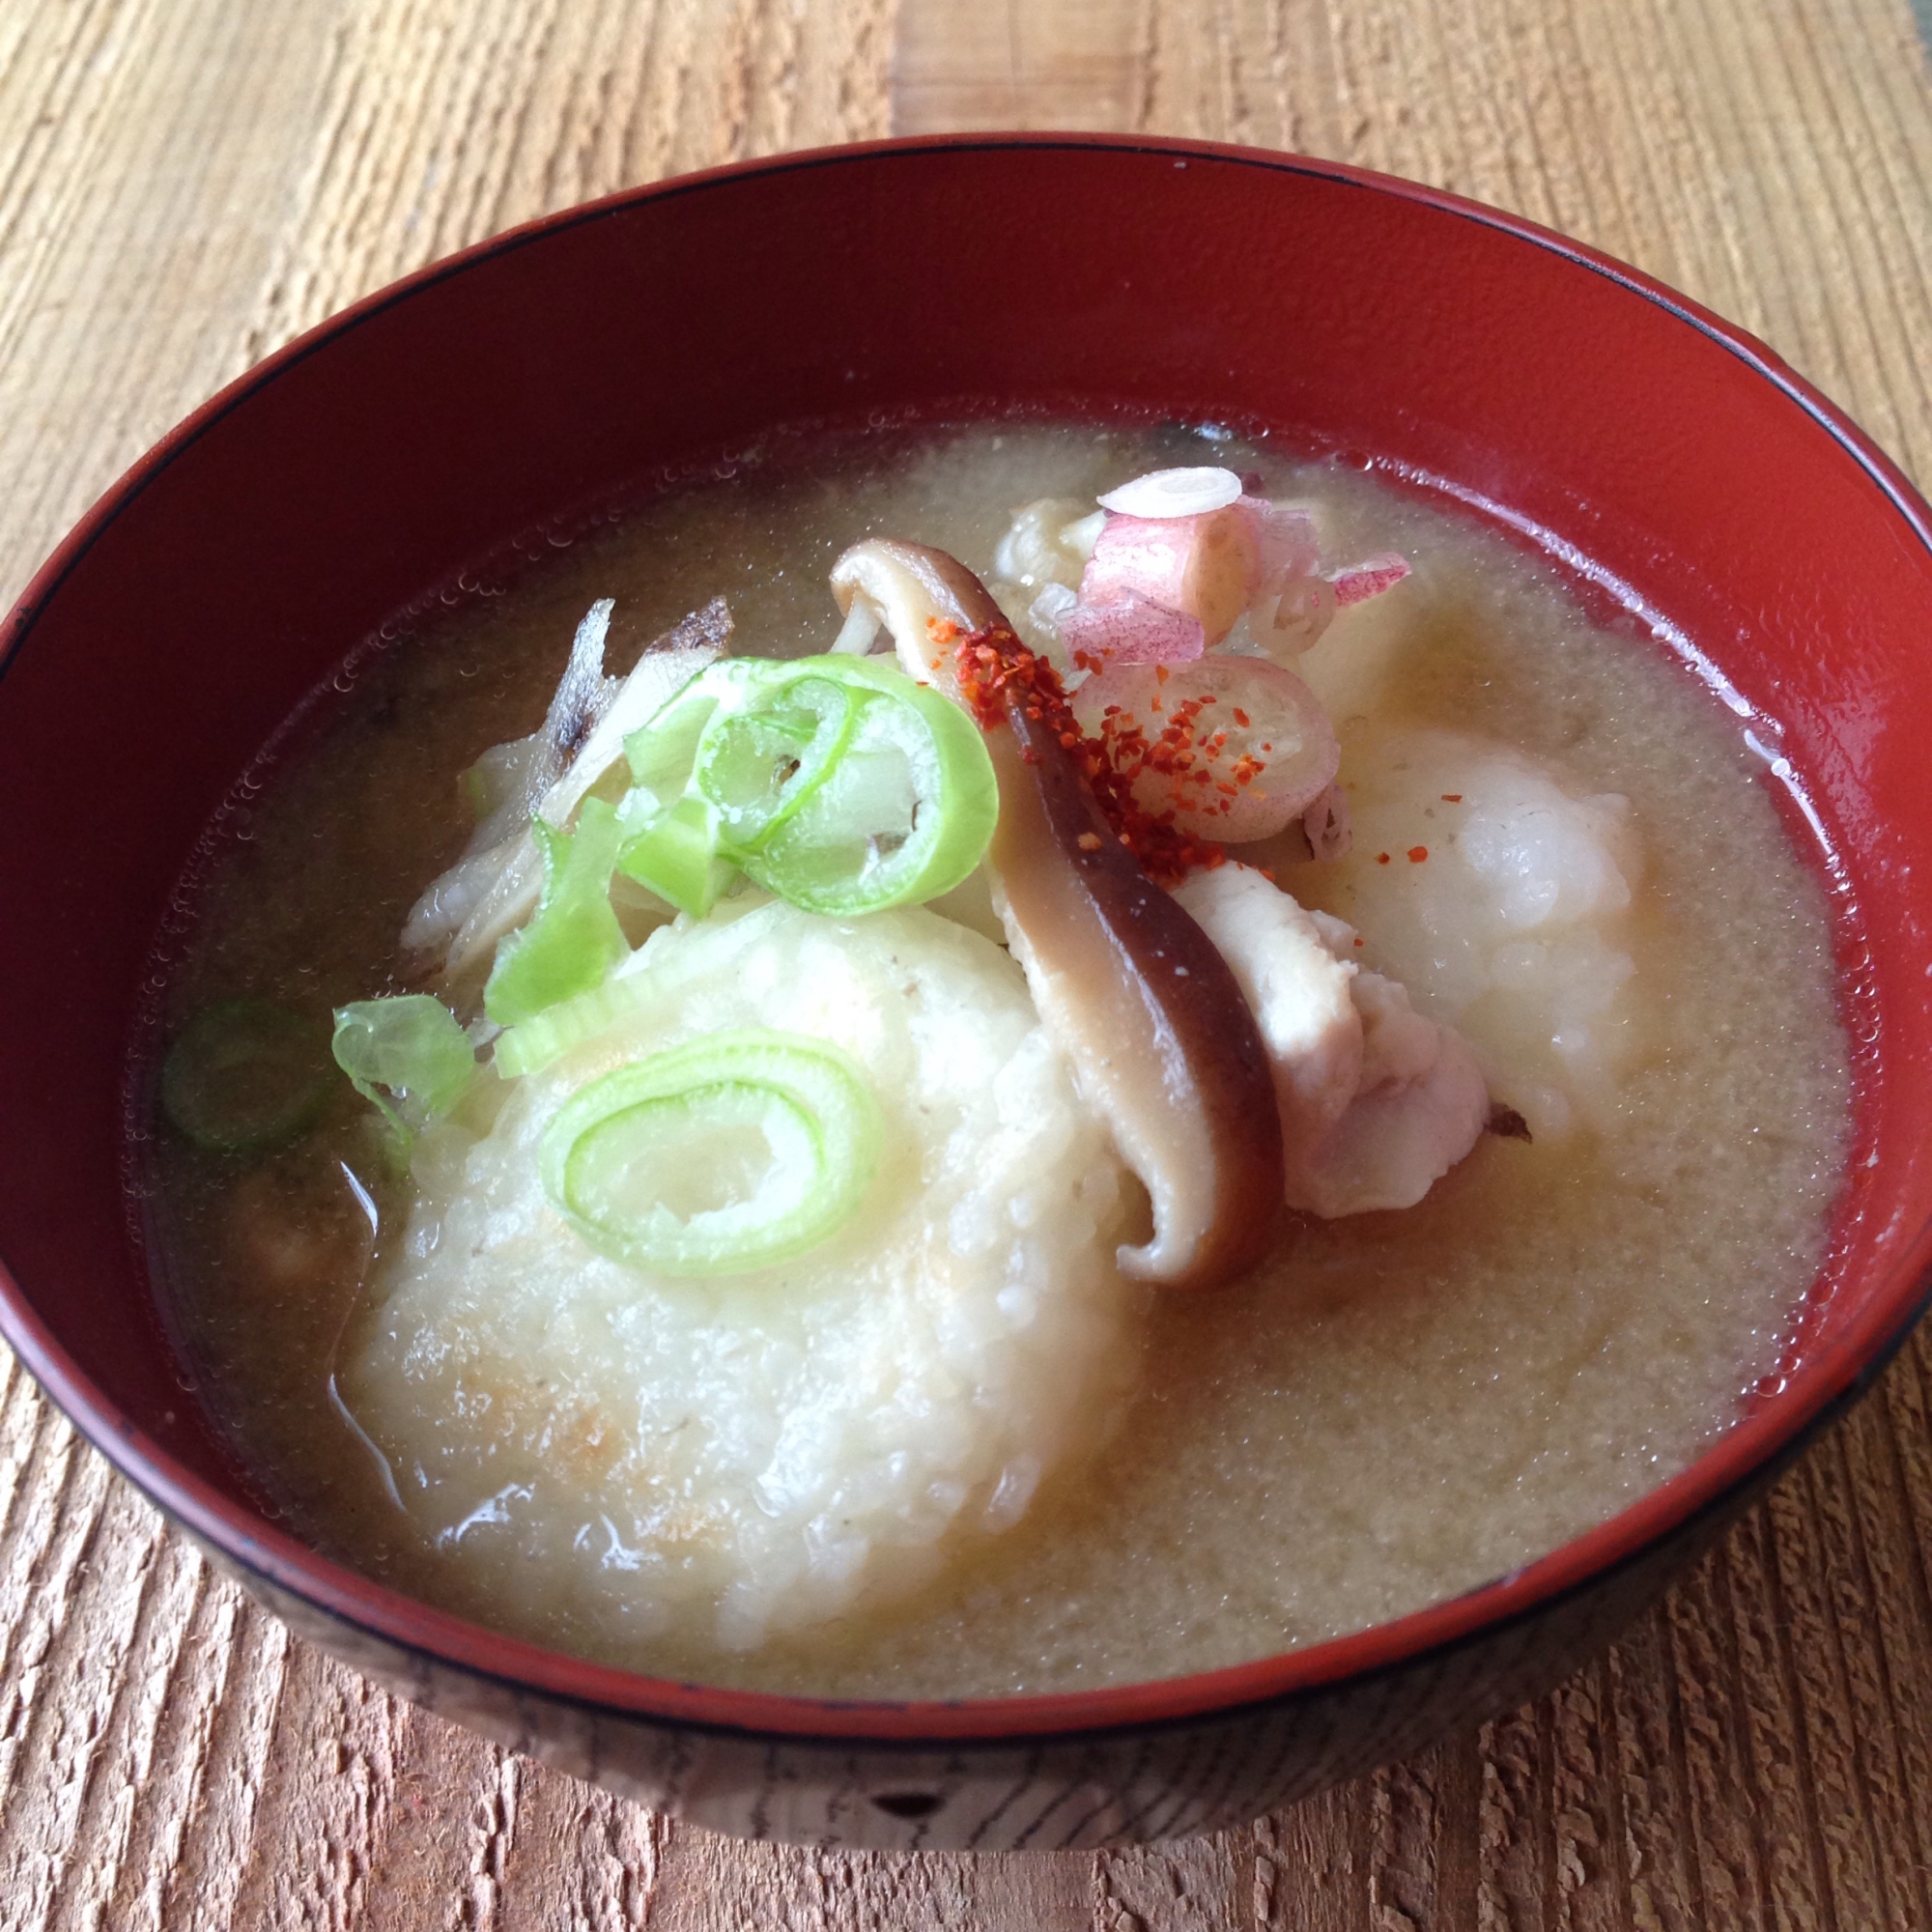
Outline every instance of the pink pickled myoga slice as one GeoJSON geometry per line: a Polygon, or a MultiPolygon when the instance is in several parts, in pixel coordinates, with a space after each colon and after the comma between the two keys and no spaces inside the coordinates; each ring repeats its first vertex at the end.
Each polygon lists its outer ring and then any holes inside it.
{"type": "Polygon", "coordinates": [[[1224,640],[1248,605],[1260,554],[1255,521],[1237,502],[1220,510],[1190,516],[1151,519],[1109,513],[1081,581],[1080,603],[1096,608],[1136,598],[1199,621],[1207,649],[1224,640]]]}
{"type": "MultiPolygon", "coordinates": [[[[1074,754],[1016,681],[993,723],[980,719],[1000,788],[1000,814],[988,855],[997,910],[1048,1033],[1070,1062],[1083,1095],[1107,1123],[1122,1159],[1146,1186],[1153,1210],[1152,1238],[1117,1256],[1124,1272],[1176,1287],[1213,1288],[1242,1275],[1265,1255],[1284,1192],[1282,1139],[1267,1054],[1253,1015],[1228,964],[1193,919],[1151,879],[1114,835],[1074,754]]],[[[1021,646],[984,585],[953,557],[923,546],[877,538],[851,548],[834,566],[831,584],[843,611],[866,599],[891,631],[904,669],[961,700],[954,643],[969,637],[1017,662],[1021,646]]]]}
{"type": "Polygon", "coordinates": [[[1247,495],[1240,499],[1240,511],[1249,518],[1254,530],[1257,556],[1255,578],[1250,587],[1250,602],[1278,593],[1291,580],[1315,575],[1320,565],[1319,534],[1312,513],[1303,505],[1278,502],[1261,496],[1247,495]]]}
{"type": "Polygon", "coordinates": [[[1076,665],[1084,666],[1089,661],[1139,665],[1186,663],[1203,657],[1207,640],[1200,618],[1132,595],[1103,604],[1075,603],[1062,611],[1055,620],[1061,640],[1076,665]]]}
{"type": "Polygon", "coordinates": [[[1088,735],[1105,738],[1115,750],[1116,768],[1130,774],[1135,801],[1156,817],[1171,813],[1178,830],[1194,837],[1236,844],[1272,837],[1306,812],[1335,781],[1340,750],[1330,722],[1314,692],[1297,674],[1264,658],[1209,655],[1178,668],[1115,664],[1086,681],[1072,696],[1075,714],[1088,735]]]}
{"type": "Polygon", "coordinates": [[[1303,655],[1321,640],[1337,612],[1335,586],[1325,578],[1311,575],[1291,579],[1276,597],[1262,600],[1251,614],[1250,635],[1255,642],[1276,660],[1303,655]]]}
{"type": "Polygon", "coordinates": [[[1265,561],[1250,615],[1251,634],[1257,644],[1277,658],[1301,655],[1319,641],[1339,611],[1365,601],[1393,587],[1411,573],[1407,559],[1394,553],[1382,554],[1328,575],[1320,574],[1313,524],[1306,513],[1286,505],[1264,504],[1280,522],[1278,537],[1263,541],[1274,544],[1273,559],[1265,561]]]}
{"type": "Polygon", "coordinates": [[[1337,608],[1347,608],[1384,592],[1403,581],[1411,573],[1406,558],[1392,553],[1376,556],[1333,574],[1330,580],[1337,608]]]}
{"type": "Polygon", "coordinates": [[[1224,469],[1208,467],[1151,471],[1098,498],[1105,517],[1085,568],[1076,604],[1051,620],[1079,665],[1184,663],[1222,643],[1244,612],[1251,613],[1256,642],[1278,657],[1299,654],[1319,639],[1337,611],[1384,591],[1408,574],[1406,559],[1387,554],[1329,575],[1321,574],[1319,532],[1309,508],[1259,495],[1259,482],[1224,469]]]}

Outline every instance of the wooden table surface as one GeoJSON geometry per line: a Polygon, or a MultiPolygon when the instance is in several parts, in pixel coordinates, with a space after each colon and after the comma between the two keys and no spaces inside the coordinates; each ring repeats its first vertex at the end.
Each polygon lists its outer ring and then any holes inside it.
{"type": "MultiPolygon", "coordinates": [[[[0,590],[10,596],[90,500],[184,412],[292,333],[412,268],[514,222],[626,185],[728,158],[894,131],[999,127],[1146,128],[1298,149],[1405,174],[1518,210],[1637,263],[1758,333],[1846,407],[1922,483],[1932,479],[1932,99],[1925,48],[1906,0],[0,0],[0,590]]],[[[482,1745],[323,1660],[222,1582],[73,1436],[17,1367],[0,1358],[0,1927],[651,1927],[1342,1928],[1824,1926],[1848,1931],[1932,1926],[1932,1353],[1921,1340],[1703,1568],[1608,1655],[1549,1699],[1248,1831],[1147,1852],[998,1858],[838,1856],[726,1843],[482,1745]]]]}

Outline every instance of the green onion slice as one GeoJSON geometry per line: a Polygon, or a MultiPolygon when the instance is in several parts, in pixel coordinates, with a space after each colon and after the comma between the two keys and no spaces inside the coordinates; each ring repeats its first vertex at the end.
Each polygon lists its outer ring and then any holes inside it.
{"type": "Polygon", "coordinates": [[[678,691],[646,723],[623,740],[635,784],[653,795],[661,806],[667,806],[682,796],[692,781],[702,740],[719,715],[728,718],[754,700],[765,687],[793,673],[794,666],[770,660],[747,658],[725,660],[706,667],[678,691]]]}
{"type": "Polygon", "coordinates": [[[707,910],[725,881],[706,867],[729,860],[768,890],[807,909],[845,916],[935,897],[961,882],[980,863],[997,816],[997,785],[982,736],[963,711],[886,660],[832,655],[790,661],[739,659],[707,668],[625,744],[640,797],[661,818],[627,808],[650,832],[652,843],[626,845],[623,869],[688,911],[707,910]]]}
{"type": "Polygon", "coordinates": [[[500,945],[483,996],[486,1014],[499,1025],[510,1026],[597,984],[629,948],[610,899],[610,886],[623,834],[615,807],[593,796],[582,803],[574,834],[561,833],[539,817],[531,822],[545,861],[545,883],[538,908],[529,924],[500,945]]]}
{"type": "Polygon", "coordinates": [[[650,973],[639,972],[609,978],[588,991],[554,1006],[498,1036],[493,1047],[493,1065],[503,1078],[519,1078],[541,1069],[582,1041],[602,1034],[663,997],[660,985],[650,973]]]}
{"type": "Polygon", "coordinates": [[[978,867],[998,818],[998,787],[981,733],[965,712],[931,688],[864,659],[838,662],[865,695],[846,749],[810,796],[755,852],[736,855],[743,869],[763,888],[810,911],[849,916],[936,897],[962,882],[978,867]]]}
{"type": "Polygon", "coordinates": [[[721,706],[705,729],[696,754],[692,783],[716,810],[722,838],[737,852],[754,851],[770,839],[819,789],[848,753],[863,705],[869,700],[870,693],[842,676],[772,676],[746,692],[736,709],[721,706]]]}
{"type": "MultiPolygon", "coordinates": [[[[708,913],[737,871],[732,863],[721,856],[719,815],[709,802],[690,792],[666,810],[647,811],[639,828],[629,833],[617,853],[617,868],[683,912],[698,918],[708,913]]],[[[630,795],[631,801],[647,797],[640,790],[630,795]]]]}
{"type": "Polygon", "coordinates": [[[667,1276],[717,1276],[750,1272],[800,1255],[822,1242],[858,1209],[875,1171],[884,1127],[876,1099],[859,1067],[826,1041],[762,1029],[713,1034],[606,1074],[571,1096],[549,1125],[540,1146],[541,1179],[550,1201],[590,1246],[613,1261],[667,1276]]]}
{"type": "Polygon", "coordinates": [[[472,1046],[455,1016],[432,996],[420,994],[358,1001],[334,1011],[333,1058],[362,1096],[376,1106],[398,1132],[404,1133],[450,1111],[464,1096],[478,1071],[472,1046]]]}
{"type": "Polygon", "coordinates": [[[260,1152],[294,1138],[316,1120],[327,1098],[328,1075],[320,1025],[265,999],[243,997],[212,1005],[192,1016],[174,1040],[162,1064],[158,1094],[165,1118],[193,1144],[212,1151],[235,1154],[260,1152]]]}

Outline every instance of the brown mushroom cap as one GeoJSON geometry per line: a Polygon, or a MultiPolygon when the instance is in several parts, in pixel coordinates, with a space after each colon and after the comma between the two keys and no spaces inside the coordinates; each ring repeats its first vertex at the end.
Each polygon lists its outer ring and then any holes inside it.
{"type": "MultiPolygon", "coordinates": [[[[1004,721],[985,730],[1000,788],[1001,811],[988,857],[996,880],[995,902],[1045,1024],[1073,1065],[1084,1094],[1109,1123],[1122,1155],[1147,1187],[1154,1211],[1154,1238],[1119,1256],[1126,1271],[1178,1287],[1218,1287],[1253,1266],[1267,1249],[1283,1196],[1281,1129],[1265,1048],[1234,975],[1200,926],[1150,878],[1109,827],[1078,762],[1016,694],[1008,693],[1004,721]]],[[[908,672],[959,696],[952,652],[932,635],[936,623],[998,647],[1020,648],[996,603],[972,572],[945,553],[895,540],[871,540],[847,551],[831,579],[842,610],[863,594],[879,610],[908,672]]]]}
{"type": "Polygon", "coordinates": [[[849,615],[855,598],[863,596],[874,607],[893,639],[903,668],[913,676],[957,698],[960,690],[952,652],[931,639],[932,625],[950,625],[962,635],[1006,627],[1005,613],[976,575],[949,553],[897,539],[871,539],[849,548],[835,563],[829,579],[839,611],[849,615]]]}

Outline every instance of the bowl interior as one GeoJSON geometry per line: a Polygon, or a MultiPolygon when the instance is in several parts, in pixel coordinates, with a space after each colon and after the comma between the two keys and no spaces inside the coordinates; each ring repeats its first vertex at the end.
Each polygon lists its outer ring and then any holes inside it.
{"type": "MultiPolygon", "coordinates": [[[[238,773],[345,651],[429,587],[523,532],[774,422],[947,407],[1154,412],[1258,426],[1438,480],[1575,557],[1696,661],[1747,731],[1833,894],[1847,1022],[1858,1052],[1858,1145],[1829,1264],[1779,1385],[1686,1477],[1513,1590],[1552,1587],[1637,1545],[1737,1478],[1863,1373],[1916,1310],[1932,1239],[1932,903],[1919,884],[1932,865],[1932,561],[1922,505],[1892,469],[1759,346],[1600,257],[1451,199],[1281,157],[1164,145],[1009,138],[854,150],[725,171],[554,218],[428,271],[324,327],[219,397],[134,469],[52,559],[9,625],[0,699],[0,1257],[18,1288],[4,1316],[32,1365],[125,1468],[233,1553],[309,1592],[346,1589],[259,1519],[160,1339],[124,1201],[123,1082],[140,979],[185,857],[238,773]]],[[[400,1601],[364,1586],[357,1615],[400,1616],[400,1601]]]]}

